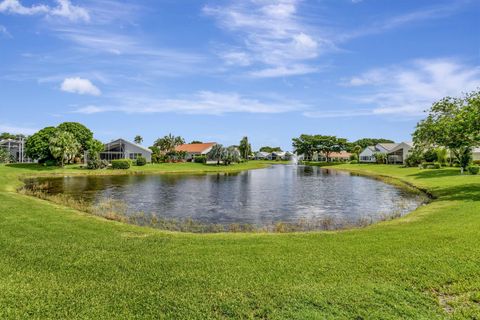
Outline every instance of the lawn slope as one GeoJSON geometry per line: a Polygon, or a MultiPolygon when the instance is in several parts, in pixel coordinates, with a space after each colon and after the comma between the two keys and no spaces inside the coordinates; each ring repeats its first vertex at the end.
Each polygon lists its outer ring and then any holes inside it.
{"type": "Polygon", "coordinates": [[[429,170],[407,169],[391,166],[357,165],[342,165],[335,168],[397,178],[430,191],[438,199],[403,218],[378,224],[367,228],[347,231],[286,234],[188,234],[163,232],[104,220],[44,201],[15,193],[16,179],[30,169],[0,166],[0,318],[198,318],[286,318],[290,319],[345,318],[371,319],[420,318],[431,319],[480,317],[480,311],[480,191],[480,176],[459,176],[456,169],[429,170]]]}

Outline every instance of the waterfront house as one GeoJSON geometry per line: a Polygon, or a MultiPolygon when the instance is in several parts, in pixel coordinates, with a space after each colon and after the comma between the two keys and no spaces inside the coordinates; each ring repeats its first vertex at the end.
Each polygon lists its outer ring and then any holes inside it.
{"type": "Polygon", "coordinates": [[[25,140],[26,139],[23,138],[19,139],[10,139],[0,140],[0,148],[3,148],[9,152],[11,160],[11,162],[21,163],[28,162],[32,162],[32,159],[27,158],[25,154],[25,140]]]}
{"type": "Polygon", "coordinates": [[[394,164],[397,163],[403,164],[406,159],[410,151],[413,147],[413,142],[402,142],[400,143],[380,143],[374,146],[368,146],[360,153],[359,157],[359,161],[365,163],[376,163],[375,153],[381,153],[386,155],[386,162],[394,164]]]}
{"type": "Polygon", "coordinates": [[[175,146],[175,151],[180,152],[184,152],[186,153],[185,160],[190,161],[196,156],[206,155],[211,150],[213,146],[217,144],[216,142],[210,142],[206,143],[188,144],[183,144],[176,147],[175,146]]]}
{"type": "MultiPolygon", "coordinates": [[[[129,159],[134,160],[140,156],[144,157],[147,161],[147,162],[151,162],[151,158],[152,152],[151,150],[142,146],[126,140],[119,138],[121,139],[114,140],[108,143],[104,144],[104,151],[100,153],[100,159],[110,161],[118,159],[129,159]]],[[[88,153],[85,154],[85,160],[87,161],[88,157],[88,153]]]]}

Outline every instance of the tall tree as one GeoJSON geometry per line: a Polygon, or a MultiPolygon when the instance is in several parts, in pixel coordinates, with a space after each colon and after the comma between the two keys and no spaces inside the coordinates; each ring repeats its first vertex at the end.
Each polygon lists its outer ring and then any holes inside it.
{"type": "Polygon", "coordinates": [[[353,154],[354,152],[355,156],[356,154],[357,160],[359,160],[360,154],[363,151],[364,147],[363,149],[360,145],[355,145],[351,150],[353,154]]]}
{"type": "Polygon", "coordinates": [[[88,143],[87,148],[88,154],[90,159],[94,160],[98,160],[100,158],[99,153],[105,150],[104,144],[100,141],[96,139],[93,139],[88,143]]]}
{"type": "Polygon", "coordinates": [[[61,131],[68,132],[72,134],[79,144],[80,148],[78,150],[77,156],[82,156],[83,152],[88,149],[88,145],[93,138],[93,132],[81,123],[75,122],[64,122],[56,127],[61,131]]]}
{"type": "Polygon", "coordinates": [[[57,130],[54,134],[49,140],[49,148],[51,153],[55,159],[59,162],[62,168],[66,162],[68,162],[75,157],[81,147],[80,143],[78,142],[73,134],[69,132],[57,130]]]}
{"type": "Polygon", "coordinates": [[[343,138],[338,138],[335,136],[330,136],[315,135],[313,138],[314,150],[322,154],[327,158],[327,162],[330,161],[330,154],[334,152],[339,152],[345,150],[347,144],[347,140],[343,138]]]}
{"type": "Polygon", "coordinates": [[[141,144],[143,141],[143,137],[139,136],[141,135],[136,135],[134,139],[134,142],[137,144],[141,144]]]}
{"type": "Polygon", "coordinates": [[[31,136],[27,138],[25,145],[25,151],[28,158],[39,160],[40,163],[48,160],[54,159],[49,147],[50,147],[50,138],[56,133],[57,129],[54,127],[47,127],[40,130],[31,136]]]}
{"type": "Polygon", "coordinates": [[[292,144],[295,153],[304,155],[305,159],[311,159],[315,151],[315,145],[314,140],[312,135],[301,134],[299,138],[293,138],[292,140],[292,144]]]}
{"type": "Polygon", "coordinates": [[[240,153],[240,155],[243,159],[248,160],[251,153],[251,144],[250,144],[247,136],[246,136],[242,138],[238,147],[238,149],[240,153]]]}
{"type": "Polygon", "coordinates": [[[0,140],[15,139],[17,138],[17,135],[12,134],[7,132],[2,132],[4,133],[0,133],[0,140]]]}
{"type": "Polygon", "coordinates": [[[471,161],[472,149],[480,144],[480,90],[469,94],[461,98],[446,97],[433,104],[429,111],[427,118],[419,122],[413,135],[416,147],[424,149],[429,149],[442,146],[449,149],[460,164],[462,173],[471,161]]]}
{"type": "Polygon", "coordinates": [[[215,144],[207,154],[207,158],[210,160],[217,161],[217,165],[221,163],[220,162],[222,159],[223,156],[224,158],[225,148],[220,144],[215,144]]]}
{"type": "Polygon", "coordinates": [[[268,146],[264,146],[260,148],[259,151],[262,152],[272,153],[273,152],[282,152],[282,149],[279,147],[272,147],[268,146]]]}
{"type": "Polygon", "coordinates": [[[352,148],[357,145],[358,145],[362,147],[362,149],[364,149],[369,146],[374,146],[378,144],[379,143],[394,143],[394,141],[388,139],[380,138],[363,138],[353,142],[350,144],[352,148]]]}
{"type": "Polygon", "coordinates": [[[185,140],[181,137],[179,136],[175,136],[171,134],[170,134],[158,139],[154,142],[154,146],[159,148],[160,151],[165,154],[171,152],[175,150],[175,147],[180,145],[185,144],[185,140]]]}

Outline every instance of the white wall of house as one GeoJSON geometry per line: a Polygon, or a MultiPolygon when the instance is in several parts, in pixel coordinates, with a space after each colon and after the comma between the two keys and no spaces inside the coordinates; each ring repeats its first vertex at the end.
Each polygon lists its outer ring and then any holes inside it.
{"type": "Polygon", "coordinates": [[[376,162],[374,155],[375,152],[369,147],[366,147],[359,155],[359,162],[372,163],[376,162]]]}
{"type": "Polygon", "coordinates": [[[473,160],[477,161],[480,160],[480,148],[475,148],[473,151],[473,160]]]}

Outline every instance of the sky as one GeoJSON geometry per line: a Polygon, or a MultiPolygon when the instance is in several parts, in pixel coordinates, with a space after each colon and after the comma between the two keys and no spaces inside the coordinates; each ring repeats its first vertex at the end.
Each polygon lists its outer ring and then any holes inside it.
{"type": "Polygon", "coordinates": [[[157,138],[170,133],[183,136],[187,140],[213,141],[227,145],[237,144],[243,136],[248,136],[254,148],[269,145],[291,150],[291,139],[301,134],[335,135],[353,140],[365,137],[379,137],[408,142],[416,125],[433,102],[445,96],[458,96],[480,87],[480,0],[401,0],[245,0],[239,1],[167,0],[137,1],[95,0],[0,0],[0,131],[31,134],[44,127],[67,121],[81,122],[93,131],[96,138],[106,142],[120,137],[130,140],[141,134],[147,147],[157,138]]]}

